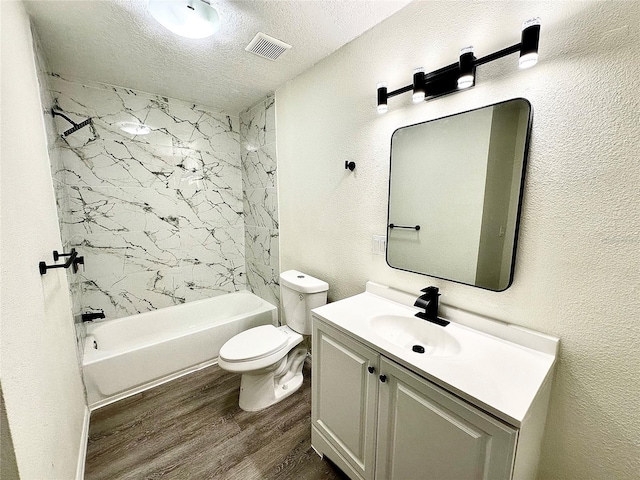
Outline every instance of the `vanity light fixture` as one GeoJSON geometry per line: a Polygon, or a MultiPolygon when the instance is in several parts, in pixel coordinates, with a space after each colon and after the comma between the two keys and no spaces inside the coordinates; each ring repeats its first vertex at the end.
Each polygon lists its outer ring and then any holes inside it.
{"type": "Polygon", "coordinates": [[[415,69],[413,75],[413,103],[419,103],[425,100],[426,93],[426,84],[425,77],[424,68],[420,67],[415,69]]]}
{"type": "Polygon", "coordinates": [[[538,48],[541,22],[537,17],[522,23],[521,43],[516,44],[480,58],[475,58],[473,47],[466,47],[460,50],[459,61],[426,74],[423,69],[414,69],[413,84],[388,92],[386,81],[377,84],[377,111],[381,114],[388,112],[388,99],[407,92],[412,91],[414,104],[467,89],[475,85],[475,72],[477,67],[520,51],[519,65],[521,69],[529,68],[535,65],[538,59],[538,48]]]}
{"type": "Polygon", "coordinates": [[[177,0],[173,1],[161,0],[149,0],[149,10],[152,16],[161,24],[172,32],[184,37],[195,39],[204,38],[212,35],[218,30],[220,25],[219,16],[215,8],[210,5],[209,0],[177,0]]]}

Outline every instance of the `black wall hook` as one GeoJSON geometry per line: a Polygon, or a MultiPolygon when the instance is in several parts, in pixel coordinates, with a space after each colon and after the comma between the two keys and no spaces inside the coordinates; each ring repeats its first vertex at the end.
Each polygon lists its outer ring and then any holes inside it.
{"type": "Polygon", "coordinates": [[[351,161],[352,162],[346,161],[345,162],[345,169],[347,169],[351,171],[355,171],[354,170],[356,166],[355,162],[351,161]]]}

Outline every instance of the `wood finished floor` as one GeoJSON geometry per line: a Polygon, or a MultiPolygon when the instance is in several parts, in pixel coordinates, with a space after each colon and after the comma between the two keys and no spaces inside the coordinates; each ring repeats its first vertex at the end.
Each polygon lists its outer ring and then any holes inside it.
{"type": "Polygon", "coordinates": [[[85,474],[85,480],[146,479],[296,479],[315,480],[348,479],[339,469],[317,455],[310,446],[310,417],[311,401],[310,372],[306,369],[304,383],[300,390],[281,402],[260,412],[252,413],[242,411],[238,406],[240,375],[230,373],[213,366],[94,411],[91,416],[85,474]]]}

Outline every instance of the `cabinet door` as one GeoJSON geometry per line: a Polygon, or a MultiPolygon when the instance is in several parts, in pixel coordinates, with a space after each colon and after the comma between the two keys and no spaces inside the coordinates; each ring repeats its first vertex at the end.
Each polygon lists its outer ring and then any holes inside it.
{"type": "Polygon", "coordinates": [[[510,479],[517,435],[517,430],[499,421],[389,360],[382,358],[380,364],[380,373],[386,376],[386,382],[380,384],[380,396],[376,478],[387,480],[433,479],[442,480],[510,479]]]}
{"type": "Polygon", "coordinates": [[[347,462],[365,479],[373,479],[375,460],[375,445],[376,413],[378,397],[377,386],[379,354],[338,331],[314,319],[312,370],[312,423],[325,438],[331,444],[339,451],[347,462]]]}

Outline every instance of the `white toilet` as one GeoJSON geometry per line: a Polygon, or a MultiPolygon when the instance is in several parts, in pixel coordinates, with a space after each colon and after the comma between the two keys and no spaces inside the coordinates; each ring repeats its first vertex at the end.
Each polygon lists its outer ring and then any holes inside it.
{"type": "Polygon", "coordinates": [[[263,325],[241,332],[229,340],[221,347],[219,355],[219,365],[222,369],[233,372],[242,373],[239,400],[239,407],[246,411],[259,411],[280,401],[292,394],[302,385],[303,377],[302,372],[304,361],[307,355],[307,348],[303,346],[294,348],[302,342],[304,335],[311,335],[311,309],[326,304],[328,283],[294,270],[290,270],[280,274],[281,309],[283,326],[263,325]]]}

